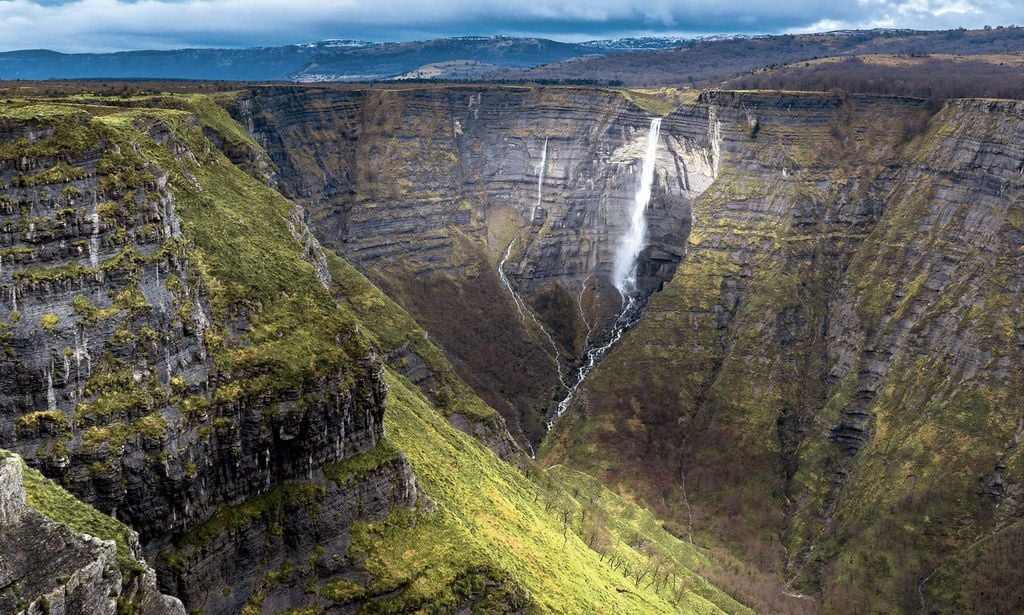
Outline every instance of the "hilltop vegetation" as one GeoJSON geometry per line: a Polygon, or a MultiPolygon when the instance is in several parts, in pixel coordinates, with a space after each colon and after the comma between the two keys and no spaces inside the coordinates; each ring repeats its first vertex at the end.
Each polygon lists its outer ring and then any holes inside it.
{"type": "Polygon", "coordinates": [[[946,54],[898,55],[872,55],[831,58],[757,70],[725,81],[723,87],[739,89],[819,91],[911,96],[929,99],[937,103],[952,98],[989,98],[1024,99],[1024,51],[1012,54],[960,56],[946,54]]]}
{"type": "Polygon", "coordinates": [[[813,34],[766,36],[709,41],[696,41],[678,49],[641,52],[584,59],[515,71],[506,70],[493,74],[497,78],[530,80],[567,78],[616,81],[628,86],[641,87],[690,84],[700,87],[707,87],[737,74],[761,67],[773,67],[829,57],[868,54],[932,54],[939,53],[964,55],[1016,53],[1024,50],[1024,27],[1011,27],[983,30],[956,30],[929,32],[902,30],[892,31],[874,30],[813,34]]]}

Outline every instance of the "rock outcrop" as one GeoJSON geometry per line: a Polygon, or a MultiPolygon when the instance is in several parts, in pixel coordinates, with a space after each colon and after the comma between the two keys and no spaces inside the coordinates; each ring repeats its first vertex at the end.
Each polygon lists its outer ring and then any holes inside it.
{"type": "MultiPolygon", "coordinates": [[[[155,109],[132,117],[93,116],[87,107],[26,105],[0,121],[0,442],[99,510],[119,518],[139,533],[149,559],[226,509],[266,495],[287,482],[323,483],[322,468],[374,449],[383,434],[385,388],[381,360],[333,304],[325,255],[305,224],[303,212],[268,187],[264,158],[218,107],[178,110],[155,109]],[[244,255],[222,244],[238,233],[223,224],[256,224],[264,235],[239,239],[273,255],[273,272],[262,271],[265,254],[244,255]],[[222,115],[219,131],[195,118],[211,111],[222,115]],[[233,165],[214,145],[221,146],[253,174],[233,165]],[[261,293],[276,272],[286,272],[271,291],[261,293]],[[299,319],[303,322],[283,325],[274,319],[299,319]],[[301,308],[280,303],[302,301],[301,308]]],[[[332,489],[333,506],[342,511],[323,522],[342,534],[361,513],[382,516],[392,507],[416,502],[413,478],[402,464],[376,476],[377,485],[332,489]]],[[[269,559],[244,568],[229,566],[239,555],[235,543],[204,553],[205,565],[223,569],[216,581],[238,587],[222,613],[245,601],[269,559]]],[[[209,577],[190,576],[191,560],[182,558],[173,591],[202,606],[209,577]]],[[[317,538],[294,534],[294,549],[314,550],[317,538]]]]}
{"type": "MultiPolygon", "coordinates": [[[[185,615],[185,610],[180,600],[158,593],[154,574],[137,552],[129,554],[131,568],[124,567],[118,560],[118,546],[115,542],[74,531],[66,525],[31,508],[26,501],[26,490],[21,459],[0,451],[0,557],[0,612],[30,615],[76,615],[83,614],[110,615],[131,611],[142,615],[185,615]]],[[[121,527],[135,546],[134,535],[128,528],[121,527]]],[[[59,491],[58,486],[50,484],[40,488],[59,491]]]]}
{"type": "MultiPolygon", "coordinates": [[[[317,599],[308,582],[315,591],[334,580],[363,579],[369,577],[358,560],[349,553],[352,526],[357,521],[380,521],[397,508],[430,507],[429,500],[419,495],[411,468],[399,454],[387,458],[360,475],[337,480],[321,480],[310,483],[285,484],[239,506],[222,510],[209,521],[177,539],[177,546],[161,554],[158,566],[163,589],[209,615],[237,613],[248,604],[274,612],[311,600],[326,607],[332,602],[317,599]]],[[[338,470],[328,466],[327,474],[337,476],[338,470]]]]}
{"type": "MultiPolygon", "coordinates": [[[[81,114],[55,126],[33,120],[7,126],[6,140],[15,144],[27,141],[40,150],[74,137],[93,142],[81,152],[68,151],[7,161],[0,178],[8,187],[3,197],[3,266],[0,277],[6,350],[0,364],[4,376],[0,404],[0,442],[20,453],[101,510],[117,514],[139,531],[147,542],[187,530],[222,505],[259,492],[280,480],[305,477],[313,469],[372,448],[381,434],[384,388],[374,356],[359,357],[347,373],[328,375],[254,397],[237,395],[231,388],[235,376],[216,366],[207,340],[215,317],[176,213],[166,171],[142,151],[142,145],[98,129],[81,114]]],[[[190,162],[210,151],[193,153],[167,125],[154,120],[147,136],[179,159],[190,162]]],[[[245,313],[230,325],[238,336],[251,326],[245,313]]],[[[308,254],[316,245],[305,241],[294,249],[308,254]]],[[[289,223],[301,240],[300,221],[289,223]]]]}

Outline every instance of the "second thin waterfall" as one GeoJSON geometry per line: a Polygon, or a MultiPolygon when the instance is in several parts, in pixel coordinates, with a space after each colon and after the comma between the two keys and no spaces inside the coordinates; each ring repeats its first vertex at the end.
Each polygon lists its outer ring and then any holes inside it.
{"type": "Polygon", "coordinates": [[[637,260],[646,242],[647,236],[647,228],[645,214],[652,192],[658,141],[661,122],[661,118],[653,118],[650,123],[645,153],[641,168],[640,183],[634,195],[634,200],[630,214],[629,225],[617,249],[613,265],[612,282],[623,298],[636,291],[636,282],[637,260]]]}

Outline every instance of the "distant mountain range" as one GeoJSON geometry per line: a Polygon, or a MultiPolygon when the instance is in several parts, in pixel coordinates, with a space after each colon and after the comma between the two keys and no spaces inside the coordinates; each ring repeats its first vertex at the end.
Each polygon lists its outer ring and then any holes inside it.
{"type": "Polygon", "coordinates": [[[0,79],[22,79],[27,80],[95,78],[110,79],[134,79],[138,78],[302,82],[383,80],[402,76],[428,65],[460,61],[471,61],[499,68],[521,69],[596,54],[618,53],[640,49],[658,49],[682,44],[681,39],[621,39],[578,44],[535,38],[491,37],[457,37],[422,41],[387,43],[347,40],[330,40],[285,46],[236,49],[212,49],[152,50],[109,53],[66,54],[47,50],[28,50],[0,53],[0,79]]]}
{"type": "Polygon", "coordinates": [[[878,53],[900,54],[943,53],[973,54],[1014,53],[1024,50],[1024,28],[1001,28],[993,30],[959,30],[928,32],[901,30],[846,31],[803,35],[736,35],[693,38],[667,37],[633,37],[570,43],[545,39],[498,36],[469,36],[406,42],[378,42],[336,39],[276,47],[149,50],[108,53],[68,54],[45,50],[25,50],[0,53],[0,80],[91,79],[129,79],[322,82],[377,81],[397,79],[575,81],[620,83],[630,85],[655,85],[723,79],[754,68],[830,56],[878,53]]]}

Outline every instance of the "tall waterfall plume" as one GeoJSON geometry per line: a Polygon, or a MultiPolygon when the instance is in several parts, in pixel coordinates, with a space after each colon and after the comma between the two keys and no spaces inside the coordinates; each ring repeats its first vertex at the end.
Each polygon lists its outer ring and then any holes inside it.
{"type": "Polygon", "coordinates": [[[541,159],[539,164],[537,186],[536,200],[531,212],[530,220],[531,224],[535,219],[536,212],[541,203],[548,147],[548,138],[545,136],[541,159]]]}
{"type": "Polygon", "coordinates": [[[645,153],[641,169],[640,183],[635,194],[630,219],[630,224],[618,247],[613,265],[612,281],[624,301],[622,310],[614,322],[609,337],[603,342],[589,347],[578,368],[573,381],[562,398],[549,412],[546,426],[549,431],[557,420],[568,410],[577,391],[588,375],[622,337],[626,331],[638,321],[642,304],[635,295],[636,283],[637,259],[647,240],[645,213],[652,191],[661,118],[652,118],[650,125],[645,153]]]}
{"type": "Polygon", "coordinates": [[[645,153],[641,169],[640,183],[635,194],[628,228],[618,247],[613,264],[612,283],[624,298],[636,290],[637,259],[647,240],[647,227],[645,217],[646,208],[650,200],[652,191],[661,118],[653,118],[650,123],[645,153]]]}

